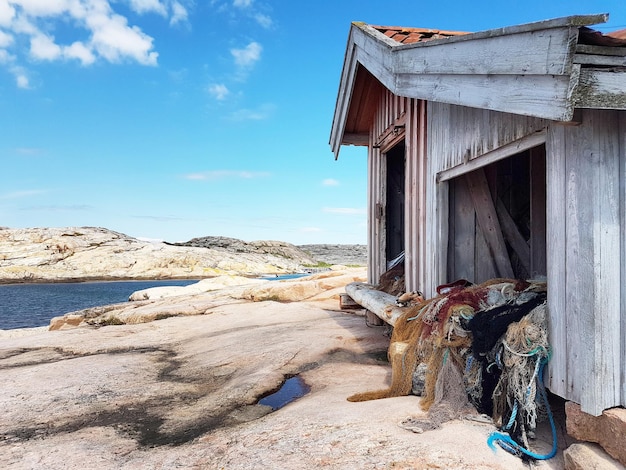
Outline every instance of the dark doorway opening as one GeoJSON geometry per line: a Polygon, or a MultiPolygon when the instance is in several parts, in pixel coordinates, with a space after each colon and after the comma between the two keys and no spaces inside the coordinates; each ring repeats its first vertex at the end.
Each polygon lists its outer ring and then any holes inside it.
{"type": "Polygon", "coordinates": [[[404,250],[405,196],[405,142],[401,141],[385,153],[387,169],[386,184],[386,216],[385,220],[386,240],[386,257],[388,263],[398,257],[404,250]]]}
{"type": "Polygon", "coordinates": [[[538,278],[546,276],[546,186],[545,145],[540,145],[457,178],[450,181],[449,192],[450,207],[448,249],[448,280],[465,278],[476,283],[498,277],[512,277],[521,279],[538,278]]]}

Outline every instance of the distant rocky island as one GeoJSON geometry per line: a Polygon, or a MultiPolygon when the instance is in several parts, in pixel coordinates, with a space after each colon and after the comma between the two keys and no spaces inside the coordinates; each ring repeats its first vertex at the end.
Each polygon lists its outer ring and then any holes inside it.
{"type": "Polygon", "coordinates": [[[99,280],[205,278],[228,274],[250,276],[304,272],[335,264],[365,266],[367,257],[365,245],[306,245],[298,246],[280,241],[259,241],[247,242],[233,238],[214,236],[195,238],[185,243],[150,242],[136,239],[121,233],[98,227],[67,227],[63,228],[34,228],[22,229],[0,228],[0,282],[49,282],[99,280]]]}

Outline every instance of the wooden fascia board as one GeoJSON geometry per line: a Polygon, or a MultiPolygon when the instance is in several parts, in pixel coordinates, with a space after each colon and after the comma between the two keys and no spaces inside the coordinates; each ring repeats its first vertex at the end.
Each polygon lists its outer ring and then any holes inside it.
{"type": "Polygon", "coordinates": [[[398,84],[394,92],[399,95],[431,101],[529,116],[560,121],[569,121],[573,118],[574,107],[568,97],[571,87],[569,76],[557,76],[535,75],[526,76],[512,75],[430,75],[403,75],[398,77],[398,84]]]}
{"type": "Polygon", "coordinates": [[[428,42],[412,44],[408,47],[398,47],[395,51],[393,68],[395,73],[416,75],[429,74],[439,75],[443,74],[466,75],[472,74],[485,75],[564,75],[570,72],[578,34],[578,28],[566,27],[488,37],[471,40],[448,42],[442,42],[432,45],[428,42]]]}
{"type": "Polygon", "coordinates": [[[576,107],[581,108],[612,109],[626,109],[626,70],[597,69],[589,68],[581,68],[579,82],[574,92],[573,100],[576,107]]]}
{"type": "Polygon", "coordinates": [[[466,35],[475,38],[448,42],[437,41],[433,46],[427,43],[394,49],[394,62],[392,66],[394,80],[387,80],[396,86],[390,91],[401,96],[562,121],[572,120],[574,106],[571,100],[572,91],[577,83],[577,67],[573,62],[579,30],[570,26],[561,26],[550,29],[530,31],[510,28],[516,32],[503,35],[466,35]]]}
{"type": "Polygon", "coordinates": [[[358,67],[357,57],[357,49],[353,43],[354,24],[350,31],[342,71],[331,130],[330,140],[329,142],[336,160],[338,157],[344,133],[350,104],[358,67]]]}

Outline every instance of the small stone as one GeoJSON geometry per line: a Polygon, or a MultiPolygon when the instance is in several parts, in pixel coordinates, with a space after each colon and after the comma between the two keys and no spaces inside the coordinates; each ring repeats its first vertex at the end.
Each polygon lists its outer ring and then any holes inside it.
{"type": "Polygon", "coordinates": [[[583,412],[578,404],[571,402],[565,404],[567,433],[573,437],[579,440],[597,443],[611,456],[626,466],[626,447],[624,444],[624,436],[626,436],[626,409],[622,408],[614,408],[603,411],[602,415],[596,417],[583,412]]]}
{"type": "Polygon", "coordinates": [[[625,467],[619,462],[609,456],[601,447],[596,444],[586,443],[577,443],[572,445],[563,452],[564,464],[565,470],[623,470],[625,467]]]}

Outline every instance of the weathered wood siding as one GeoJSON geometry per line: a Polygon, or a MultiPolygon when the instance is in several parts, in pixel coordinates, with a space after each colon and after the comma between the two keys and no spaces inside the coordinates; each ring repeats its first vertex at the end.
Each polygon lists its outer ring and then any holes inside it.
{"type": "MultiPolygon", "coordinates": [[[[423,249],[424,267],[418,282],[427,296],[434,295],[436,286],[448,281],[447,276],[449,197],[449,182],[440,179],[442,172],[455,171],[456,176],[475,170],[482,160],[488,160],[490,164],[497,159],[505,158],[518,152],[521,146],[515,144],[536,134],[544,135],[547,123],[544,119],[534,118],[492,111],[433,102],[428,102],[426,130],[427,158],[425,198],[426,230],[423,249]]],[[[542,141],[544,137],[536,141],[542,141]]]]}
{"type": "Polygon", "coordinates": [[[427,163],[426,158],[426,102],[412,99],[409,102],[409,113],[407,121],[406,149],[407,155],[406,181],[405,186],[407,199],[405,205],[407,212],[405,218],[406,222],[405,231],[405,282],[408,291],[423,291],[423,281],[426,270],[426,231],[428,226],[426,211],[427,163]]]}
{"type": "Polygon", "coordinates": [[[368,158],[368,209],[369,223],[368,244],[369,248],[368,263],[368,282],[377,283],[380,277],[386,270],[386,256],[385,252],[386,240],[385,210],[386,204],[386,174],[387,168],[385,154],[392,146],[403,138],[405,130],[401,127],[394,132],[395,127],[403,124],[408,111],[409,99],[397,96],[386,90],[380,96],[371,131],[368,158]]]}
{"type": "Polygon", "coordinates": [[[548,294],[550,317],[550,338],[553,348],[553,358],[549,366],[549,389],[560,396],[580,404],[583,411],[597,415],[607,408],[626,405],[626,155],[626,111],[583,110],[580,126],[565,126],[553,124],[549,127],[547,143],[547,244],[548,294]]]}
{"type": "Polygon", "coordinates": [[[434,159],[433,171],[440,172],[464,165],[476,158],[482,156],[503,146],[545,129],[547,121],[542,119],[480,109],[429,102],[428,107],[428,121],[429,135],[428,139],[432,144],[430,156],[434,159]]]}
{"type": "Polygon", "coordinates": [[[385,253],[386,240],[385,225],[386,187],[386,162],[385,152],[404,139],[406,151],[405,186],[405,281],[408,290],[421,290],[426,258],[425,232],[427,228],[425,207],[426,165],[426,146],[425,142],[426,124],[426,105],[423,101],[399,97],[386,90],[380,98],[370,136],[368,175],[368,211],[370,220],[368,238],[369,248],[368,277],[369,283],[377,283],[381,274],[385,272],[387,261],[385,253]]]}

